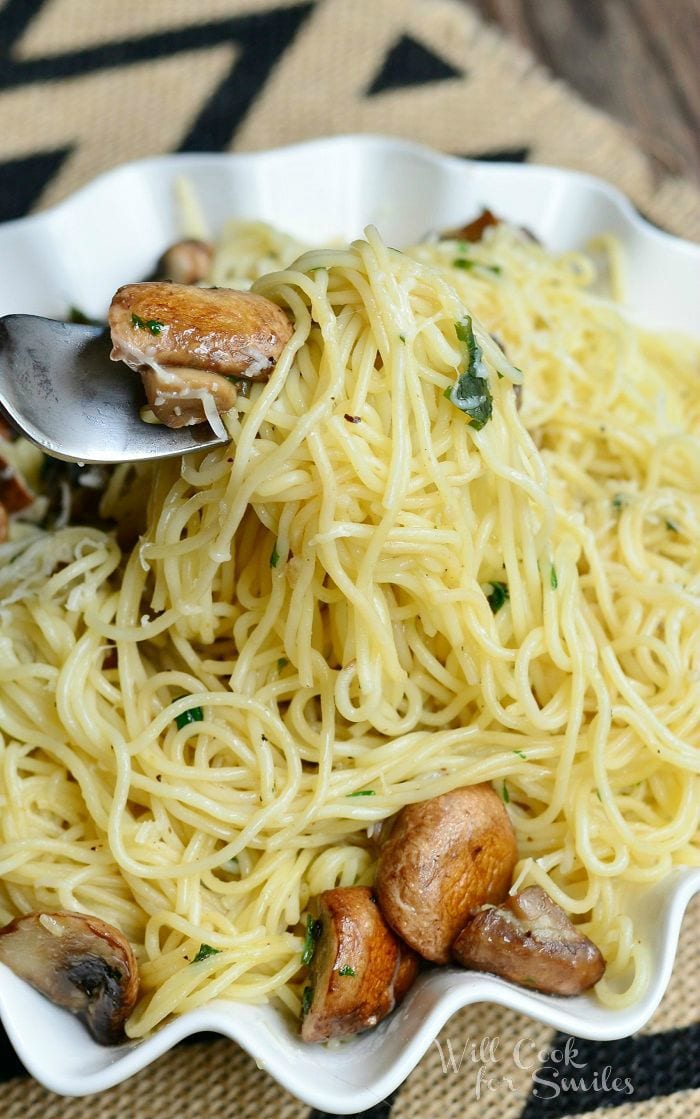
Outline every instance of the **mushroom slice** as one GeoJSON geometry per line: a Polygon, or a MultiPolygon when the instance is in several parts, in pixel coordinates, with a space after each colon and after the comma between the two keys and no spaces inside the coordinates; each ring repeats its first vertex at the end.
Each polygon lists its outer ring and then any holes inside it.
{"type": "Polygon", "coordinates": [[[301,1035],[304,1041],[319,1042],[334,1037],[346,1036],[374,1026],[389,1014],[403,997],[415,979],[418,963],[415,954],[395,936],[382,917],[372,890],[365,887],[346,887],[325,891],[316,900],[317,921],[314,929],[316,942],[310,965],[309,981],[304,991],[303,1016],[301,1035]]]}
{"type": "Polygon", "coordinates": [[[208,242],[196,239],[184,239],[173,244],[164,252],[159,261],[156,269],[158,276],[176,283],[190,285],[204,281],[208,276],[214,253],[213,246],[208,242]]]}
{"type": "Polygon", "coordinates": [[[501,220],[488,209],[484,209],[475,219],[459,228],[443,232],[440,236],[440,240],[458,240],[473,243],[479,242],[487,228],[501,224],[501,220]]]}
{"type": "Polygon", "coordinates": [[[14,468],[4,457],[0,456],[0,502],[9,514],[22,511],[33,503],[35,496],[14,468]]]}
{"type": "Polygon", "coordinates": [[[604,960],[598,948],[574,926],[564,911],[537,885],[511,896],[503,906],[485,908],[470,920],[455,941],[453,951],[455,959],[466,967],[494,973],[512,982],[550,994],[575,995],[585,991],[599,981],[605,970],[604,960]]]}
{"type": "Polygon", "coordinates": [[[488,784],[477,784],[402,808],[380,854],[376,882],[376,890],[384,916],[395,931],[426,959],[439,963],[448,963],[452,943],[470,915],[486,902],[501,902],[507,895],[517,857],[515,834],[501,799],[488,784]]]}
{"type": "Polygon", "coordinates": [[[196,424],[212,418],[208,407],[213,407],[217,414],[227,412],[236,405],[237,387],[224,377],[197,369],[175,368],[157,365],[151,368],[144,366],[141,371],[146,398],[156,418],[172,429],[196,424]]]}
{"type": "Polygon", "coordinates": [[[228,378],[266,379],[292,334],[292,326],[284,313],[275,303],[254,293],[159,282],[125,285],[113,297],[108,316],[113,346],[111,356],[143,374],[149,402],[157,418],[172,428],[204,421],[232,408],[236,400],[236,388],[228,378]]]}
{"type": "Polygon", "coordinates": [[[114,1044],[124,1039],[124,1024],[137,1000],[139,981],[137,965],[129,943],[116,928],[92,916],[60,911],[28,914],[17,918],[0,930],[0,960],[55,1004],[68,1010],[82,1020],[95,1040],[104,1045],[114,1044]]]}

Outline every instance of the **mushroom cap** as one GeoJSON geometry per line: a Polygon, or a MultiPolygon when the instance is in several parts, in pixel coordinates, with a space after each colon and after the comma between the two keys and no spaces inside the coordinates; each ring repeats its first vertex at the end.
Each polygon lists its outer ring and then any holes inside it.
{"type": "Polygon", "coordinates": [[[455,959],[466,967],[491,972],[511,981],[549,994],[574,995],[581,993],[599,981],[605,971],[605,962],[598,948],[574,926],[564,911],[539,886],[532,886],[509,898],[503,906],[483,909],[470,920],[455,941],[453,951],[455,959]]]}
{"type": "Polygon", "coordinates": [[[113,359],[124,361],[133,368],[156,363],[171,369],[178,366],[226,375],[258,377],[273,366],[292,333],[291,324],[282,309],[265,297],[253,293],[221,288],[208,288],[158,281],[124,285],[114,294],[108,315],[113,344],[113,359]]]}
{"type": "Polygon", "coordinates": [[[517,849],[514,831],[501,799],[487,783],[462,788],[403,808],[397,816],[392,830],[380,853],[375,887],[384,916],[395,931],[424,958],[439,963],[449,962],[452,942],[472,913],[485,903],[501,901],[507,894],[517,858],[517,849]]]}
{"type": "Polygon", "coordinates": [[[486,229],[501,224],[501,220],[485,207],[478,216],[462,226],[454,229],[443,232],[440,236],[440,240],[456,240],[476,243],[481,240],[486,229]]]}
{"type": "Polygon", "coordinates": [[[383,919],[372,889],[356,886],[327,890],[315,900],[320,929],[314,954],[310,964],[309,982],[311,1001],[302,1022],[301,1035],[305,1041],[320,1042],[333,1037],[346,1036],[374,1026],[390,1013],[412,984],[417,974],[418,962],[414,953],[399,940],[383,919]]]}
{"type": "Polygon", "coordinates": [[[173,244],[162,254],[156,269],[157,275],[163,278],[177,283],[191,285],[205,280],[209,273],[214,253],[213,246],[208,242],[202,240],[190,238],[181,240],[173,244]]]}
{"type": "Polygon", "coordinates": [[[47,913],[32,913],[16,918],[0,930],[0,960],[50,1000],[79,1017],[97,1042],[107,1045],[123,1040],[125,1023],[137,1000],[139,984],[138,968],[130,944],[116,928],[92,916],[67,912],[58,911],[47,913]]]}

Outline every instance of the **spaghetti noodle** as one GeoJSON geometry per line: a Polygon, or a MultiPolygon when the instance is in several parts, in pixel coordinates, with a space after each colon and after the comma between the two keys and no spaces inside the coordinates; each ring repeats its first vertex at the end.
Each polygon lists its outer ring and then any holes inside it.
{"type": "Polygon", "coordinates": [[[514,228],[499,224],[476,245],[430,242],[403,253],[386,247],[374,230],[348,247],[310,251],[288,264],[297,247],[268,229],[235,229],[215,257],[212,276],[252,287],[287,310],[295,331],[269,381],[225,417],[231,444],[178,461],[116,468],[101,503],[118,532],[72,525],[49,532],[23,525],[2,548],[0,670],[0,922],[22,911],[53,907],[94,913],[126,933],[139,957],[143,993],[127,1031],[139,1038],[168,1017],[218,997],[258,1002],[274,997],[299,1014],[300,925],[309,897],[334,886],[372,883],[375,826],[403,806],[466,784],[491,780],[507,802],[522,854],[516,882],[542,885],[600,947],[609,966],[596,991],[607,1006],[637,1000],[649,980],[650,954],[630,915],[629,898],[679,865],[698,864],[700,665],[700,367],[697,343],[640,330],[593,290],[596,266],[584,254],[551,255],[514,228]],[[449,397],[465,358],[456,325],[472,315],[493,409],[480,431],[449,397]],[[262,275],[231,260],[231,238],[264,239],[265,261],[288,265],[262,275]],[[522,411],[513,387],[524,374],[522,411]]]}

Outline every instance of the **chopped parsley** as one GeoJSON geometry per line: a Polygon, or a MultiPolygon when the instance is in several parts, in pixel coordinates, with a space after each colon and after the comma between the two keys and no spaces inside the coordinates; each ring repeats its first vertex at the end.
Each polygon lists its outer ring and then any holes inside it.
{"type": "Polygon", "coordinates": [[[612,506],[616,511],[620,511],[625,503],[625,495],[619,493],[613,496],[612,502],[612,506]]]}
{"type": "Polygon", "coordinates": [[[349,976],[352,977],[356,976],[356,971],[352,966],[348,965],[343,965],[339,970],[338,974],[343,977],[349,976]]]}
{"type": "Polygon", "coordinates": [[[81,310],[72,305],[68,310],[67,321],[71,323],[95,326],[104,326],[104,323],[88,316],[81,310]]]}
{"type": "Polygon", "coordinates": [[[197,953],[191,962],[194,963],[200,962],[215,954],[219,954],[221,950],[215,948],[207,944],[202,943],[197,953]]]}
{"type": "Polygon", "coordinates": [[[595,793],[599,801],[602,803],[602,798],[599,790],[596,786],[595,791],[595,793]]]}
{"type": "Polygon", "coordinates": [[[512,752],[525,760],[527,759],[527,756],[525,752],[521,750],[517,749],[516,749],[512,752]]]}
{"type": "Polygon", "coordinates": [[[277,567],[280,559],[280,555],[277,549],[277,546],[275,545],[270,556],[270,567],[277,567]]]}
{"type": "Polygon", "coordinates": [[[406,342],[406,338],[404,334],[399,334],[399,340],[403,343],[405,344],[406,342]]]}
{"type": "Polygon", "coordinates": [[[305,986],[303,990],[301,1004],[301,1015],[303,1019],[309,1012],[313,996],[313,988],[310,986],[305,986]]]}
{"type": "Polygon", "coordinates": [[[510,801],[510,797],[505,780],[502,787],[502,796],[505,803],[508,804],[510,801]]]}
{"type": "Polygon", "coordinates": [[[679,530],[678,526],[673,522],[669,520],[665,520],[665,526],[667,530],[677,534],[679,530]]]}
{"type": "Polygon", "coordinates": [[[286,657],[282,657],[277,660],[277,665],[278,671],[282,671],[289,663],[288,659],[286,657]]]}
{"type": "Polygon", "coordinates": [[[493,614],[497,614],[509,598],[509,592],[507,584],[503,582],[491,582],[491,593],[486,597],[493,614]]]}
{"type": "Polygon", "coordinates": [[[302,964],[307,965],[311,963],[315,952],[316,944],[320,936],[322,929],[321,922],[308,914],[305,934],[301,956],[301,960],[302,964]]]}
{"type": "Polygon", "coordinates": [[[134,329],[144,329],[149,331],[152,335],[156,336],[160,334],[165,325],[163,322],[153,319],[145,320],[136,314],[132,313],[131,320],[134,329]]]}
{"type": "Polygon", "coordinates": [[[558,579],[557,575],[556,570],[553,564],[550,567],[550,584],[552,589],[555,590],[558,588],[558,579]]]}
{"type": "Polygon", "coordinates": [[[376,795],[375,790],[371,789],[365,790],[358,790],[346,795],[349,797],[365,797],[372,796],[376,795]]]}
{"type": "Polygon", "coordinates": [[[468,416],[475,430],[481,430],[492,416],[493,406],[482,352],[474,335],[471,316],[467,315],[455,323],[455,330],[458,338],[466,347],[466,368],[459,374],[455,383],[446,390],[445,397],[468,416]]]}
{"type": "Polygon", "coordinates": [[[453,267],[465,270],[470,270],[477,268],[490,272],[496,275],[500,275],[502,271],[501,267],[497,265],[491,265],[477,261],[467,257],[460,257],[453,260],[452,265],[453,267]]]}
{"type": "Polygon", "coordinates": [[[183,712],[176,717],[175,721],[178,729],[181,729],[185,726],[194,722],[203,721],[204,717],[202,707],[196,706],[183,712]]]}

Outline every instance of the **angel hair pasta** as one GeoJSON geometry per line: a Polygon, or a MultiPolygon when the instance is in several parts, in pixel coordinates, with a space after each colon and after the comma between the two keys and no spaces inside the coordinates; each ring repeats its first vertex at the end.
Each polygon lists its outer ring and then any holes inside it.
{"type": "Polygon", "coordinates": [[[490,781],[503,797],[519,838],[518,884],[541,884],[601,948],[608,964],[597,994],[610,1007],[639,998],[649,979],[650,951],[633,919],[630,898],[680,865],[698,864],[700,673],[700,363],[697,343],[640,329],[594,291],[595,263],[583,254],[552,255],[518,230],[500,224],[474,246],[446,240],[399,253],[372,231],[345,248],[308,251],[279,272],[256,267],[256,236],[268,269],[298,253],[296,244],[260,227],[230,229],[213,261],[213,277],[261,292],[287,311],[294,332],[270,378],[225,417],[231,443],[181,460],[115,470],[101,500],[102,527],[18,525],[2,548],[0,670],[0,920],[47,906],[88,912],[118,926],[136,946],[143,990],[127,1031],[138,1038],[170,1016],[218,997],[255,1002],[276,998],[298,1015],[303,918],[309,897],[333,886],[373,882],[375,826],[403,806],[469,783],[490,781]],[[234,249],[243,236],[249,264],[246,276],[234,249]]]}

